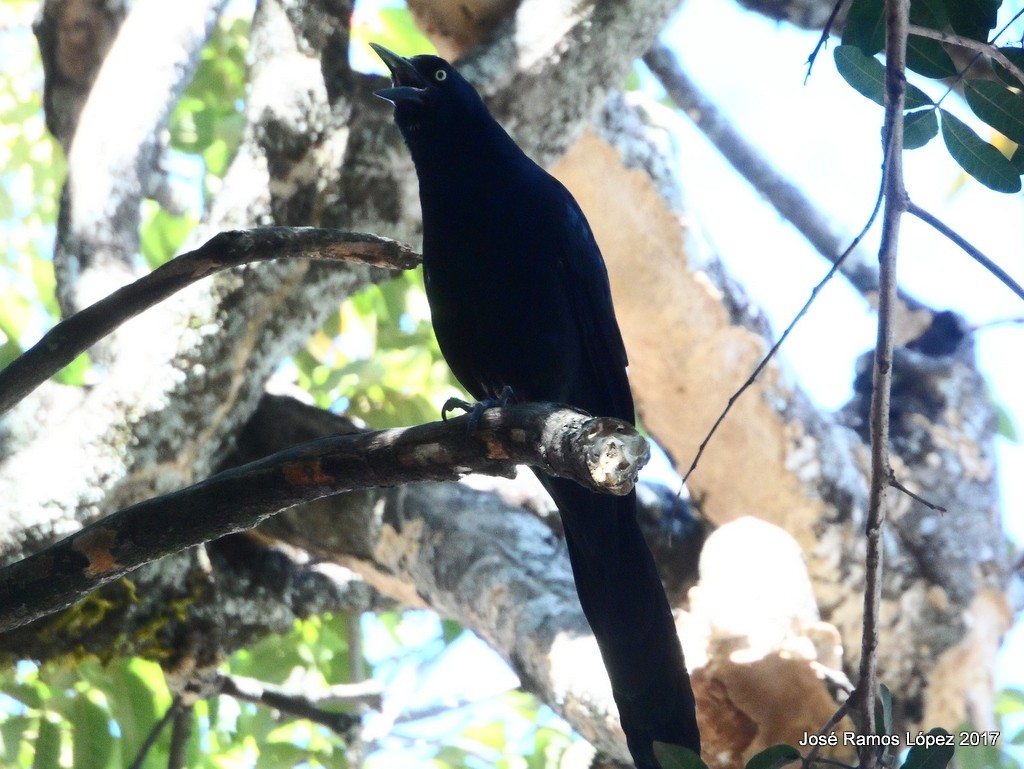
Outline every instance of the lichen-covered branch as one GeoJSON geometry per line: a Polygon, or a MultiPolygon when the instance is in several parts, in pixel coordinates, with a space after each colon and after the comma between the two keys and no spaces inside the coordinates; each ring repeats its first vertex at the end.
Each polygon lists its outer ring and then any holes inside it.
{"type": "Polygon", "coordinates": [[[646,443],[630,426],[608,418],[595,418],[557,406],[535,404],[483,412],[472,434],[467,434],[470,417],[400,429],[323,438],[216,475],[185,489],[144,501],[116,513],[0,572],[0,633],[67,606],[101,586],[153,560],[256,525],[269,516],[299,504],[348,491],[428,480],[453,480],[468,472],[511,474],[516,464],[529,464],[559,476],[572,478],[598,490],[620,494],[629,492],[647,458],[646,443]]]}

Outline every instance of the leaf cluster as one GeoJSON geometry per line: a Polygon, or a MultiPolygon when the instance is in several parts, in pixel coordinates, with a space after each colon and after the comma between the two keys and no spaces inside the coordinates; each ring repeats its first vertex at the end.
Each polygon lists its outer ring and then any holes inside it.
{"type": "MultiPolygon", "coordinates": [[[[990,189],[1008,194],[1021,191],[1024,171],[1024,86],[1018,75],[1024,64],[1024,47],[995,45],[1001,31],[993,33],[1002,0],[912,0],[910,15],[912,31],[907,44],[907,67],[923,79],[945,83],[948,90],[959,86],[972,113],[1006,141],[987,141],[941,105],[945,96],[935,101],[917,85],[907,85],[904,121],[904,148],[911,149],[922,147],[941,132],[946,148],[954,160],[969,174],[990,189]],[[913,27],[941,33],[943,41],[913,33],[913,27]],[[1000,63],[1007,60],[1017,68],[1017,74],[1000,63]],[[967,54],[966,64],[955,63],[952,51],[960,61],[967,54]]],[[[885,31],[885,0],[854,0],[848,13],[841,44],[833,53],[838,72],[857,92],[884,106],[885,66],[876,56],[883,50],[885,31]]]]}

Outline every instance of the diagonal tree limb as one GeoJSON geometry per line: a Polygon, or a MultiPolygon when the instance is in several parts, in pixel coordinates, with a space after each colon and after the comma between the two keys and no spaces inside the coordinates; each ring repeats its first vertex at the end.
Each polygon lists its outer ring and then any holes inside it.
{"type": "Polygon", "coordinates": [[[297,718],[304,718],[323,725],[344,736],[348,732],[359,725],[360,719],[359,714],[348,711],[342,712],[326,709],[326,705],[344,704],[350,707],[360,705],[380,710],[382,700],[382,684],[376,680],[325,687],[322,691],[312,692],[270,684],[256,679],[243,676],[220,674],[217,680],[220,693],[253,703],[273,708],[297,718]]]}
{"type": "Polygon", "coordinates": [[[995,44],[976,40],[963,36],[918,25],[911,24],[908,28],[909,34],[932,39],[941,42],[969,49],[995,60],[1010,72],[1018,81],[1019,85],[1024,85],[1024,71],[1007,58],[995,44]]]}
{"type": "Polygon", "coordinates": [[[152,727],[128,769],[141,769],[150,751],[165,729],[183,708],[181,695],[176,695],[162,717],[152,727]]]}
{"type": "Polygon", "coordinates": [[[178,256],[148,274],[57,324],[39,342],[0,371],[0,414],[4,413],[40,384],[126,321],[198,280],[226,269],[248,263],[276,259],[302,259],[355,262],[394,270],[409,269],[419,264],[419,255],[406,244],[373,235],[318,228],[268,227],[219,233],[197,249],[178,256]]]}
{"type": "Polygon", "coordinates": [[[0,633],[66,607],[94,589],[160,557],[256,525],[269,516],[302,503],[356,489],[389,486],[425,480],[454,480],[466,473],[511,474],[516,464],[527,464],[583,483],[594,490],[623,494],[632,488],[639,470],[649,457],[647,443],[633,428],[614,419],[596,418],[548,403],[484,411],[474,434],[467,435],[470,416],[408,428],[333,436],[290,448],[261,460],[217,474],[196,485],[122,509],[0,572],[0,633]]]}
{"type": "MultiPolygon", "coordinates": [[[[740,175],[768,200],[780,215],[792,224],[822,256],[837,266],[839,272],[857,290],[867,298],[879,291],[879,276],[871,255],[863,248],[846,248],[851,238],[837,229],[829,217],[795,185],[764,158],[764,153],[754,148],[713,102],[687,74],[672,51],[659,43],[646,53],[643,59],[680,110],[685,113],[740,175]]],[[[900,299],[911,309],[921,309],[921,303],[900,291],[900,299]]]]}
{"type": "Polygon", "coordinates": [[[989,272],[1020,298],[1024,300],[1024,288],[1000,266],[941,220],[912,201],[907,202],[907,212],[928,224],[939,232],[960,248],[989,272]]]}

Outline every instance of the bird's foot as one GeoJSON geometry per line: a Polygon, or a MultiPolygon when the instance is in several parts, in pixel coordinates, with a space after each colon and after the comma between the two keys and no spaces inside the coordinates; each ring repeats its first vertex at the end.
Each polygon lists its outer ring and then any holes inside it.
{"type": "Polygon", "coordinates": [[[486,409],[494,407],[505,407],[515,402],[515,396],[511,387],[506,385],[497,398],[489,398],[473,403],[454,397],[448,399],[442,407],[441,412],[442,421],[447,421],[449,413],[458,409],[469,414],[469,420],[467,434],[471,435],[475,432],[482,414],[486,409]]]}

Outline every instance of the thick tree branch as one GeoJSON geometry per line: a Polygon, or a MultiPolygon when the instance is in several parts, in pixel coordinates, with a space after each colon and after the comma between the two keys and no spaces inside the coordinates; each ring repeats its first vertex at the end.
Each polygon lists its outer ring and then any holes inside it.
{"type": "MultiPolygon", "coordinates": [[[[839,231],[827,215],[795,185],[765,159],[764,154],[749,143],[714,103],[684,71],[673,53],[660,43],[646,53],[643,59],[681,111],[687,115],[739,174],[743,176],[776,210],[779,214],[793,225],[821,255],[834,264],[853,287],[866,297],[879,291],[878,269],[872,264],[872,257],[865,249],[848,247],[852,237],[839,231]]],[[[921,308],[921,303],[901,293],[901,299],[912,309],[921,308]]]]}
{"type": "Polygon", "coordinates": [[[269,516],[299,504],[346,491],[428,480],[454,480],[466,473],[509,474],[517,463],[535,466],[553,474],[574,479],[595,490],[623,494],[633,487],[638,469],[648,460],[647,442],[627,424],[607,418],[590,418],[579,412],[543,403],[483,412],[475,433],[466,435],[470,417],[402,429],[329,437],[280,452],[264,459],[216,475],[196,485],[131,506],[84,528],[78,533],[0,572],[0,633],[67,606],[94,589],[164,555],[257,525],[269,516]]]}
{"type": "Polygon", "coordinates": [[[58,295],[65,317],[110,291],[116,284],[128,281],[138,249],[139,211],[157,156],[159,132],[194,70],[201,50],[226,0],[187,0],[169,5],[161,0],[143,0],[133,5],[100,69],[79,120],[68,154],[68,170],[54,259],[58,295]]]}
{"type": "Polygon", "coordinates": [[[0,414],[4,413],[31,391],[121,324],[192,283],[226,269],[248,263],[277,259],[341,260],[396,270],[413,268],[419,263],[419,255],[405,244],[372,235],[317,228],[266,227],[251,230],[222,232],[197,249],[178,256],[146,275],[59,323],[36,344],[0,371],[0,414]]]}

